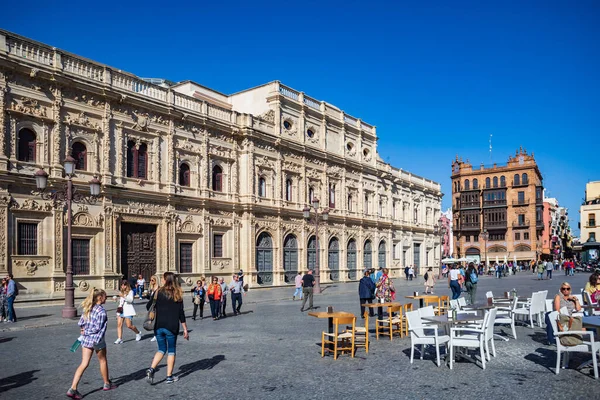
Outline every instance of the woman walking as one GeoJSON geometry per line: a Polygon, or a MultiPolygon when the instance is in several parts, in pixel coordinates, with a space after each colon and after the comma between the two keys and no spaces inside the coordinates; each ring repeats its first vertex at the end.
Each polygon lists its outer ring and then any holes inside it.
{"type": "Polygon", "coordinates": [[[219,313],[221,304],[222,290],[221,286],[218,282],[218,278],[213,276],[212,282],[209,286],[207,292],[210,304],[211,310],[211,314],[214,320],[219,320],[219,313]]]}
{"type": "Polygon", "coordinates": [[[93,288],[88,296],[82,303],[83,314],[80,319],[78,324],[81,330],[82,360],[80,365],[76,371],[71,386],[66,395],[71,398],[76,399],[82,399],[83,397],[77,390],[78,384],[83,374],[88,367],[94,351],[96,352],[100,365],[100,371],[104,382],[103,389],[105,391],[115,389],[116,385],[112,384],[109,377],[105,337],[108,319],[106,312],[103,306],[106,300],[106,294],[104,290],[93,288]]]}
{"type": "Polygon", "coordinates": [[[424,277],[425,281],[425,294],[433,294],[433,288],[435,284],[435,278],[431,267],[429,267],[427,272],[426,272],[424,277]]]}
{"type": "Polygon", "coordinates": [[[133,318],[136,314],[133,304],[134,298],[134,292],[127,281],[123,279],[121,286],[119,301],[119,305],[117,309],[117,333],[118,337],[114,344],[122,344],[123,342],[122,338],[123,326],[124,321],[128,328],[136,334],[136,341],[141,341],[141,333],[133,324],[133,318]]]}
{"type": "Polygon", "coordinates": [[[7,295],[8,287],[7,283],[6,278],[2,278],[2,280],[0,286],[0,322],[3,322],[8,320],[8,300],[7,295]]]}
{"type": "Polygon", "coordinates": [[[198,279],[196,287],[192,288],[192,295],[194,307],[193,308],[193,320],[196,320],[197,311],[199,308],[200,312],[199,314],[201,321],[203,318],[203,309],[205,301],[205,290],[203,281],[198,279]]]}
{"type": "Polygon", "coordinates": [[[452,291],[452,299],[454,300],[459,298],[461,293],[461,289],[460,285],[459,280],[460,271],[455,267],[457,266],[452,266],[449,268],[451,268],[448,275],[448,286],[452,291]]]}
{"type": "MultiPolygon", "coordinates": [[[[382,269],[382,274],[378,281],[376,285],[377,290],[375,295],[378,303],[390,302],[395,299],[395,289],[393,283],[388,275],[389,271],[386,267],[382,269]]],[[[378,317],[380,320],[383,316],[383,308],[378,306],[378,317]]]]}
{"type": "Polygon", "coordinates": [[[183,299],[183,292],[173,272],[165,272],[163,276],[163,286],[159,289],[155,300],[153,296],[145,307],[149,310],[153,302],[156,301],[155,308],[156,315],[154,331],[157,340],[158,350],[153,359],[151,366],[146,372],[146,378],[149,384],[153,384],[156,368],[167,352],[167,374],[166,383],[170,384],[178,381],[178,377],[173,376],[173,372],[176,358],[176,345],[180,322],[184,332],[184,338],[189,341],[189,337],[184,310],[183,299]]]}
{"type": "Polygon", "coordinates": [[[475,267],[474,263],[470,263],[467,269],[465,277],[465,285],[467,293],[467,297],[469,300],[469,304],[473,305],[475,303],[477,287],[478,278],[477,271],[475,267]]]}
{"type": "MultiPolygon", "coordinates": [[[[158,290],[159,286],[158,281],[159,283],[159,278],[155,275],[153,275],[150,279],[148,291],[148,298],[151,299],[153,298],[155,292],[158,290]]],[[[156,336],[153,336],[151,340],[153,342],[157,341],[156,340],[156,336]]]]}

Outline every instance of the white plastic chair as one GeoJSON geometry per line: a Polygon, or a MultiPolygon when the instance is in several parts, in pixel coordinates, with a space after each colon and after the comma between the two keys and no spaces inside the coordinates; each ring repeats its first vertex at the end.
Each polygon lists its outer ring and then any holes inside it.
{"type": "MultiPolygon", "coordinates": [[[[517,338],[515,327],[515,315],[514,311],[516,310],[518,298],[514,298],[512,303],[509,307],[503,308],[505,307],[498,307],[494,325],[499,325],[510,324],[511,326],[512,332],[514,339],[518,339],[517,338]]],[[[501,338],[506,341],[509,339],[501,336],[494,335],[501,338]]]]}
{"type": "Polygon", "coordinates": [[[489,361],[491,360],[490,353],[490,348],[489,343],[491,343],[492,355],[496,358],[496,354],[494,340],[494,327],[496,320],[497,308],[492,308],[487,314],[487,320],[484,325],[485,333],[485,347],[487,359],[489,361]]]}
{"type": "Polygon", "coordinates": [[[460,304],[459,306],[458,300],[454,299],[452,300],[450,300],[450,309],[454,309],[459,310],[460,308],[460,304]]]}
{"type": "Polygon", "coordinates": [[[545,302],[546,308],[546,312],[550,312],[554,311],[554,300],[552,299],[546,299],[545,302]]]}
{"type": "Polygon", "coordinates": [[[568,353],[573,352],[582,352],[591,353],[595,379],[598,379],[598,369],[596,355],[600,347],[600,343],[594,342],[594,334],[593,330],[587,331],[578,331],[558,332],[557,319],[559,314],[556,310],[550,313],[549,317],[552,327],[556,343],[557,352],[555,373],[558,375],[560,370],[561,353],[566,353],[563,359],[563,368],[568,367],[568,353]],[[568,334],[576,334],[584,336],[589,335],[589,341],[584,340],[582,344],[574,346],[563,346],[560,341],[560,337],[568,334]]]}
{"type": "Polygon", "coordinates": [[[411,349],[410,362],[412,365],[414,358],[414,347],[421,344],[420,355],[420,359],[423,360],[424,350],[424,345],[433,345],[436,350],[436,359],[438,368],[441,365],[440,360],[440,356],[439,345],[447,345],[451,338],[447,335],[438,335],[438,326],[424,326],[418,311],[410,311],[406,313],[411,339],[411,349]]]}
{"type": "Polygon", "coordinates": [[[463,297],[461,297],[457,299],[458,301],[459,309],[461,309],[466,306],[467,306],[466,299],[463,297]]]}
{"type": "Polygon", "coordinates": [[[428,307],[423,307],[418,309],[417,311],[419,315],[421,318],[426,317],[434,317],[435,315],[434,307],[432,306],[426,306],[428,307]]]}
{"type": "Polygon", "coordinates": [[[548,291],[544,291],[540,292],[534,292],[532,296],[530,304],[529,304],[521,308],[517,308],[512,312],[516,315],[529,316],[530,327],[533,329],[534,328],[533,319],[534,315],[538,322],[539,327],[542,327],[542,317],[541,315],[546,307],[545,302],[545,298],[548,291]]]}
{"type": "Polygon", "coordinates": [[[581,303],[583,308],[587,313],[587,314],[591,316],[594,315],[600,315],[600,310],[594,310],[600,306],[597,302],[593,302],[589,293],[585,291],[583,293],[583,297],[585,301],[584,303],[581,303]]]}
{"type": "Polygon", "coordinates": [[[449,343],[450,357],[450,369],[453,369],[454,353],[454,347],[479,348],[482,367],[482,369],[485,369],[485,347],[486,325],[490,314],[488,311],[484,318],[483,324],[478,328],[464,328],[452,327],[450,331],[450,339],[449,343]]]}

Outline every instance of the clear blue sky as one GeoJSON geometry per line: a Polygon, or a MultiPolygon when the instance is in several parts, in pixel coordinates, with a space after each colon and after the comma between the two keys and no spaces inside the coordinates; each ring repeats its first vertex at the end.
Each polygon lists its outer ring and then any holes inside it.
{"type": "Polygon", "coordinates": [[[442,183],[445,209],[451,205],[450,164],[456,153],[476,164],[489,162],[488,135],[493,134],[493,162],[504,162],[520,145],[534,152],[550,195],[569,208],[572,228],[577,226],[580,205],[587,180],[600,180],[599,152],[600,135],[600,2],[592,0],[562,1],[437,1],[419,2],[341,1],[269,1],[177,2],[152,1],[138,2],[52,2],[35,0],[24,3],[9,1],[2,6],[0,27],[144,77],[161,77],[176,81],[190,79],[227,94],[277,79],[311,96],[335,104],[348,113],[377,126],[380,156],[394,165],[442,183]]]}

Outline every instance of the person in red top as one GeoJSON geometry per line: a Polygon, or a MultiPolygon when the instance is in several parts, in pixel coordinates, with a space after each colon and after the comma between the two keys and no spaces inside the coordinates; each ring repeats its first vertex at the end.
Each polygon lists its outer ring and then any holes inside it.
{"type": "Polygon", "coordinates": [[[219,316],[219,310],[221,302],[222,293],[222,289],[218,282],[218,277],[213,277],[212,282],[209,286],[207,290],[207,295],[210,303],[211,313],[214,321],[215,320],[219,319],[218,314],[219,316]]]}

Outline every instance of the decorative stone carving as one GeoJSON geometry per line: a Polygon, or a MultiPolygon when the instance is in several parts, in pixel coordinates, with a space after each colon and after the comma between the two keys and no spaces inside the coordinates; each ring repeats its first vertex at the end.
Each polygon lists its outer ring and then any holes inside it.
{"type": "Polygon", "coordinates": [[[54,291],[56,292],[60,292],[65,290],[65,282],[63,281],[55,281],[54,284],[54,291]]]}
{"type": "Polygon", "coordinates": [[[185,280],[185,282],[188,287],[192,286],[193,282],[192,278],[191,277],[187,277],[185,280]]]}
{"type": "Polygon", "coordinates": [[[85,291],[84,292],[89,290],[90,286],[88,282],[84,280],[81,280],[78,285],[78,287],[81,291],[85,291]]]}
{"type": "Polygon", "coordinates": [[[212,267],[215,267],[219,269],[219,270],[223,270],[228,267],[230,266],[231,260],[227,259],[213,259],[211,263],[212,267]]]}
{"type": "Polygon", "coordinates": [[[224,218],[211,218],[210,221],[213,226],[220,226],[231,227],[232,225],[232,221],[224,218]]]}
{"type": "Polygon", "coordinates": [[[48,212],[52,211],[52,203],[48,202],[37,203],[37,201],[30,199],[26,199],[19,205],[17,201],[13,199],[11,203],[12,208],[15,209],[33,211],[48,212]]]}
{"type": "Polygon", "coordinates": [[[100,109],[104,108],[104,101],[98,100],[94,96],[70,89],[63,89],[63,96],[68,99],[78,102],[86,104],[95,108],[100,108],[100,109]]]}
{"type": "Polygon", "coordinates": [[[136,110],[131,113],[131,115],[134,121],[134,125],[133,125],[132,129],[141,131],[145,131],[148,129],[150,117],[148,113],[140,113],[136,110]]]}
{"type": "MultiPolygon", "coordinates": [[[[86,212],[79,212],[72,216],[72,226],[91,227],[97,227],[99,228],[103,226],[103,218],[102,214],[95,218],[86,212]]],[[[65,215],[65,224],[69,223],[68,222],[66,214],[65,215]]]]}
{"type": "Polygon", "coordinates": [[[257,117],[260,120],[267,123],[274,124],[275,120],[275,115],[274,110],[269,110],[257,117]]]}
{"type": "Polygon", "coordinates": [[[178,129],[183,130],[190,133],[194,135],[201,132],[201,130],[199,126],[198,125],[194,123],[189,121],[184,121],[182,120],[177,122],[175,127],[178,129]]]}
{"type": "Polygon", "coordinates": [[[212,155],[223,158],[230,158],[230,149],[220,146],[209,146],[209,153],[212,155]]]}
{"type": "Polygon", "coordinates": [[[187,138],[183,139],[185,140],[178,139],[176,140],[175,145],[176,148],[183,150],[187,152],[196,153],[194,154],[200,153],[201,149],[201,148],[200,144],[195,144],[192,142],[187,138]]]}
{"type": "Polygon", "coordinates": [[[203,230],[201,222],[197,225],[194,224],[194,220],[192,215],[188,215],[183,222],[179,216],[176,217],[176,232],[180,233],[197,234],[202,234],[203,230]]]}
{"type": "Polygon", "coordinates": [[[98,122],[93,121],[87,116],[85,112],[81,111],[77,116],[73,116],[69,114],[65,115],[64,123],[68,125],[73,125],[77,126],[91,129],[97,131],[101,131],[102,127],[98,122]]]}
{"type": "Polygon", "coordinates": [[[11,105],[11,109],[18,112],[31,115],[42,117],[47,117],[47,110],[45,106],[40,105],[39,101],[37,100],[26,97],[23,97],[20,101],[16,99],[13,99],[11,105]]]}
{"type": "Polygon", "coordinates": [[[105,282],[105,288],[108,290],[115,290],[115,281],[111,279],[107,279],[105,282]]]}

